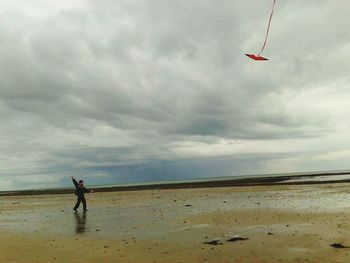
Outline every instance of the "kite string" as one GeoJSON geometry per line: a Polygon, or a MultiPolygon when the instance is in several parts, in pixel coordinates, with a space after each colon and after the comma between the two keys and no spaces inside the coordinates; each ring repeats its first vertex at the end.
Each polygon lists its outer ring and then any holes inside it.
{"type": "Polygon", "coordinates": [[[260,56],[265,48],[267,41],[270,28],[271,22],[273,16],[274,8],[276,1],[277,0],[274,0],[273,3],[272,9],[268,24],[268,28],[267,29],[265,38],[263,46],[261,50],[257,56],[258,57],[260,56]]]}

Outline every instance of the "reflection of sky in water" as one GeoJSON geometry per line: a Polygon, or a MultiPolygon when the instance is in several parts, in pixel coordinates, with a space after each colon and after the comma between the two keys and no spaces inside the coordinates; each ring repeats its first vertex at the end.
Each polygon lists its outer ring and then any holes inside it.
{"type": "MultiPolygon", "coordinates": [[[[75,214],[70,207],[65,207],[61,210],[51,208],[47,209],[23,210],[0,213],[0,227],[12,231],[24,231],[40,233],[58,233],[75,235],[80,234],[88,236],[106,236],[120,238],[135,236],[139,238],[154,236],[171,232],[186,227],[182,220],[189,216],[208,212],[233,211],[240,209],[276,209],[315,212],[336,212],[348,207],[348,197],[347,188],[338,189],[334,187],[297,186],[288,188],[292,190],[271,191],[233,192],[230,188],[220,193],[216,194],[212,192],[207,195],[204,191],[191,195],[191,190],[184,192],[178,192],[162,198],[150,200],[146,203],[133,203],[120,205],[90,206],[89,211],[85,214],[81,211],[75,214]]],[[[43,198],[43,204],[47,202],[47,198],[43,198]]],[[[27,199],[20,201],[24,204],[27,199]]]]}
{"type": "Polygon", "coordinates": [[[298,178],[292,179],[281,182],[281,183],[296,182],[310,182],[329,181],[335,181],[346,180],[350,180],[350,174],[346,174],[342,175],[338,175],[324,176],[304,177],[305,176],[298,178]]]}

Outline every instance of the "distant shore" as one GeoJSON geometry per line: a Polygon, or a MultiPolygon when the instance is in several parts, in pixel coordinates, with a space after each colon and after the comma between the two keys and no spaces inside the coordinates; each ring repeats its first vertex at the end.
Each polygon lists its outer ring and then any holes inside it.
{"type": "MultiPolygon", "coordinates": [[[[201,181],[161,183],[129,185],[95,187],[90,187],[96,192],[107,192],[130,191],[166,189],[177,189],[200,188],[225,187],[260,186],[281,184],[286,185],[299,185],[341,183],[350,183],[350,179],[330,179],[326,181],[308,180],[307,179],[312,179],[321,176],[349,175],[350,178],[350,171],[345,172],[320,172],[290,175],[291,174],[286,175],[268,176],[250,177],[244,178],[215,180],[215,179],[201,181]],[[299,181],[298,179],[304,179],[299,181]]],[[[58,194],[63,194],[72,193],[72,188],[64,188],[60,189],[44,189],[28,190],[6,191],[0,191],[0,196],[10,196],[33,195],[58,194]]]]}

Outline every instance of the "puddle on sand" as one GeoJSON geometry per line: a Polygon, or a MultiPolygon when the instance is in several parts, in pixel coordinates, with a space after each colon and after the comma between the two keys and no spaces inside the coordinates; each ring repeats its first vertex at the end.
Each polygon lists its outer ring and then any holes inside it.
{"type": "Polygon", "coordinates": [[[141,208],[136,211],[131,211],[128,209],[117,207],[108,209],[97,207],[91,207],[91,211],[85,212],[80,211],[75,213],[69,209],[63,211],[43,210],[33,212],[33,210],[26,210],[0,214],[0,227],[8,231],[14,231],[44,233],[54,233],[96,236],[121,237],[126,237],[132,235],[136,235],[139,237],[145,237],[159,233],[164,233],[168,231],[169,227],[169,219],[160,218],[159,213],[148,211],[139,211],[144,209],[141,208]]]}
{"type": "MultiPolygon", "coordinates": [[[[200,231],[200,229],[210,229],[213,225],[190,225],[185,223],[183,219],[199,214],[226,211],[239,211],[243,209],[265,209],[269,208],[293,211],[330,211],[340,210],[348,206],[347,197],[348,193],[344,191],[337,192],[334,188],[329,189],[313,187],[296,187],[281,191],[256,191],[252,192],[242,191],[233,191],[229,188],[223,192],[213,194],[207,193],[203,190],[198,194],[191,191],[182,191],[176,196],[177,202],[173,202],[173,198],[177,192],[172,192],[171,196],[163,195],[161,199],[152,199],[138,205],[132,202],[121,205],[108,205],[90,206],[87,214],[80,211],[75,214],[71,207],[65,207],[58,209],[51,208],[43,209],[58,196],[45,196],[34,202],[30,198],[16,199],[23,208],[29,203],[32,209],[24,209],[18,208],[12,211],[1,211],[0,216],[0,228],[10,231],[17,231],[43,233],[58,233],[71,235],[104,236],[115,238],[126,238],[131,236],[141,238],[153,237],[165,235],[181,229],[192,229],[200,231]]],[[[13,200],[7,200],[2,199],[0,204],[9,206],[13,200]]],[[[110,198],[113,194],[104,194],[105,198],[110,198]]],[[[61,204],[58,200],[57,207],[61,204]]]]}

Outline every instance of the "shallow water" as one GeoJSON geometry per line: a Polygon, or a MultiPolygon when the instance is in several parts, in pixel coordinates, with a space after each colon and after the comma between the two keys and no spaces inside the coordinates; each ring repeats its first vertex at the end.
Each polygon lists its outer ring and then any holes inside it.
{"type": "MultiPolygon", "coordinates": [[[[108,204],[92,204],[86,214],[81,211],[75,214],[66,198],[62,200],[57,196],[43,196],[34,200],[29,197],[23,198],[18,197],[14,199],[8,198],[0,201],[0,206],[15,206],[14,208],[0,213],[0,228],[10,231],[34,232],[38,234],[55,233],[69,235],[81,235],[95,237],[104,236],[121,239],[133,237],[142,238],[157,237],[161,238],[170,233],[180,232],[191,227],[192,231],[217,227],[210,224],[191,225],[183,220],[188,217],[213,212],[252,210],[265,210],[270,209],[287,211],[330,212],[341,211],[349,206],[349,195],[346,187],[339,188],[334,184],[332,187],[320,186],[288,186],[282,190],[272,186],[270,191],[266,187],[259,191],[250,191],[245,188],[223,188],[218,191],[201,189],[173,190],[164,192],[158,191],[156,196],[143,202],[141,197],[135,201],[125,202],[114,205],[108,204]],[[16,204],[21,206],[16,208],[16,204]]],[[[104,199],[109,200],[115,197],[116,193],[102,193],[89,198],[104,199]]],[[[123,194],[118,193],[119,196],[127,201],[128,197],[123,197],[123,194]]]]}
{"type": "Polygon", "coordinates": [[[283,185],[283,183],[298,182],[320,182],[333,181],[350,180],[350,174],[346,174],[342,175],[338,175],[324,176],[320,176],[306,177],[302,176],[299,178],[292,179],[281,182],[283,185]]]}

